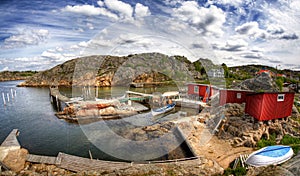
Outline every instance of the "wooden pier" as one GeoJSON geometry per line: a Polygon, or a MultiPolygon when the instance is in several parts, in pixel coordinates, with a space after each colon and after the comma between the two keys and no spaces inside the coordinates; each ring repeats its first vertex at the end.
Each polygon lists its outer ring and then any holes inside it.
{"type": "Polygon", "coordinates": [[[65,103],[71,101],[69,100],[71,99],[61,94],[58,88],[59,87],[50,87],[50,98],[51,102],[58,111],[62,111],[64,107],[65,107],[68,105],[65,103]]]}
{"type": "Polygon", "coordinates": [[[132,162],[119,162],[109,161],[90,159],[76,156],[63,153],[60,152],[57,157],[52,157],[35,155],[29,154],[27,158],[27,162],[38,163],[51,164],[55,165],[60,168],[75,172],[105,170],[114,170],[125,169],[131,167],[135,165],[138,165],[142,167],[143,165],[156,164],[163,164],[161,165],[168,164],[188,164],[198,162],[200,157],[195,157],[178,159],[172,160],[161,161],[157,161],[137,162],[138,163],[132,162]]]}
{"type": "Polygon", "coordinates": [[[18,141],[17,138],[17,137],[19,133],[18,129],[13,129],[10,133],[2,143],[0,146],[0,172],[1,174],[1,170],[10,170],[10,167],[9,167],[5,164],[2,162],[11,150],[12,151],[17,150],[21,148],[21,146],[18,141]]]}
{"type": "Polygon", "coordinates": [[[7,148],[20,149],[21,147],[16,137],[20,134],[19,133],[18,129],[13,129],[7,137],[3,142],[0,147],[3,148],[7,148]]]}
{"type": "MultiPolygon", "coordinates": [[[[144,165],[155,164],[155,165],[178,164],[184,165],[185,164],[198,163],[201,157],[197,156],[189,158],[185,158],[172,160],[160,161],[156,161],[134,162],[122,162],[108,161],[92,159],[71,155],[60,152],[56,157],[50,156],[46,156],[30,154],[27,155],[26,161],[33,163],[48,164],[55,165],[60,168],[75,172],[99,170],[112,170],[125,169],[137,165],[141,167],[144,165]]],[[[9,150],[21,149],[21,147],[17,139],[17,135],[19,134],[18,128],[11,131],[11,132],[1,145],[0,148],[0,155],[9,150]]],[[[3,164],[0,159],[0,167],[5,170],[9,170],[10,168],[3,164]]]]}

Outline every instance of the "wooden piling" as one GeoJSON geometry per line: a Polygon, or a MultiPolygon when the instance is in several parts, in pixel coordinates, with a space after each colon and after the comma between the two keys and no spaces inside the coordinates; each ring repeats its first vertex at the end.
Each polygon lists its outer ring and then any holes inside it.
{"type": "Polygon", "coordinates": [[[14,98],[13,91],[14,90],[10,89],[11,91],[11,96],[13,100],[14,98]]]}
{"type": "Polygon", "coordinates": [[[7,102],[11,101],[10,100],[9,97],[9,93],[7,93],[7,102]]]}
{"type": "Polygon", "coordinates": [[[2,93],[2,96],[4,105],[6,105],[6,102],[4,93],[2,93]]]}

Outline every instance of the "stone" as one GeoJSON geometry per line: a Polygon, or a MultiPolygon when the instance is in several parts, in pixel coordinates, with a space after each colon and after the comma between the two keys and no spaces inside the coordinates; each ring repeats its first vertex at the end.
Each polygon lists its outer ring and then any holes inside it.
{"type": "Polygon", "coordinates": [[[7,156],[4,158],[3,163],[8,166],[11,170],[15,172],[19,172],[25,168],[26,156],[27,158],[28,151],[25,149],[22,148],[18,150],[13,150],[8,152],[7,156]]]}

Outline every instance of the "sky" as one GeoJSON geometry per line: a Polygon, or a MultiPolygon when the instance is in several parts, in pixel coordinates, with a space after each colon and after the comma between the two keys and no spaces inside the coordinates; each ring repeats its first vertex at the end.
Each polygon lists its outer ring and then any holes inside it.
{"type": "Polygon", "coordinates": [[[207,58],[218,64],[225,63],[229,66],[252,64],[261,64],[284,69],[300,70],[300,0],[211,0],[188,1],[178,0],[64,0],[0,0],[0,71],[11,70],[45,70],[71,59],[83,56],[98,54],[103,55],[125,55],[150,52],[158,52],[169,55],[185,55],[189,60],[194,61],[200,58],[207,58]]]}

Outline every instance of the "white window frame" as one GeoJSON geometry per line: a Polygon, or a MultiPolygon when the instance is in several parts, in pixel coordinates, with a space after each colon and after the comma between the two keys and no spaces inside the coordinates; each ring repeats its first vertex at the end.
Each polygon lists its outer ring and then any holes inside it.
{"type": "Polygon", "coordinates": [[[194,93],[199,93],[199,87],[198,86],[194,86],[194,93]]]}
{"type": "Polygon", "coordinates": [[[242,94],[241,93],[237,93],[237,99],[241,99],[242,98],[242,94]]]}
{"type": "Polygon", "coordinates": [[[285,100],[285,94],[278,94],[277,99],[278,102],[281,102],[285,100]]]}

